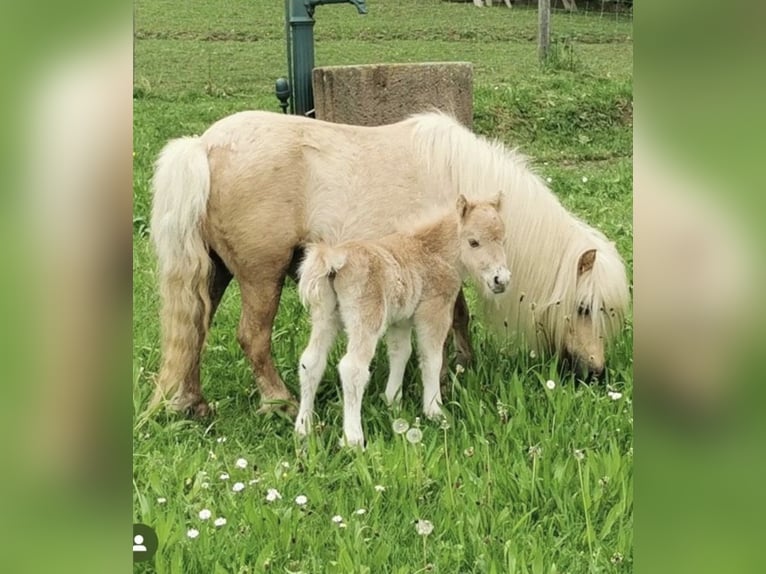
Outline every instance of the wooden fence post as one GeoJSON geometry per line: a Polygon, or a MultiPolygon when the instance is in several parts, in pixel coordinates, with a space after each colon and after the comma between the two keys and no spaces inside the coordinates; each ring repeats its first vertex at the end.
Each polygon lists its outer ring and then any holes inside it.
{"type": "Polygon", "coordinates": [[[550,47],[550,21],[551,7],[550,0],[538,0],[538,53],[541,63],[544,63],[548,58],[550,47]]]}

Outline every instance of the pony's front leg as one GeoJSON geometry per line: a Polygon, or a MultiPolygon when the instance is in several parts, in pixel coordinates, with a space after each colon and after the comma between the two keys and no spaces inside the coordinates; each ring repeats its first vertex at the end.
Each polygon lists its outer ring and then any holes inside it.
{"type": "Polygon", "coordinates": [[[412,326],[410,322],[404,322],[399,324],[391,325],[386,335],[386,340],[388,353],[389,369],[389,374],[385,392],[385,400],[390,407],[399,404],[401,400],[401,391],[404,373],[412,351],[411,336],[412,326]]]}
{"type": "Polygon", "coordinates": [[[344,411],[344,441],[347,446],[364,446],[364,436],[361,421],[361,409],[364,392],[370,377],[369,366],[374,356],[378,337],[375,333],[366,332],[361,329],[349,329],[347,324],[349,342],[347,352],[341,360],[338,367],[343,389],[344,411]]]}
{"type": "Polygon", "coordinates": [[[423,412],[428,419],[438,419],[444,417],[440,384],[440,374],[443,358],[443,350],[452,320],[451,306],[435,300],[422,303],[415,315],[415,328],[418,341],[421,374],[423,382],[423,412]]]}
{"type": "Polygon", "coordinates": [[[334,311],[334,300],[327,305],[317,304],[311,310],[312,329],[309,344],[301,356],[299,364],[299,374],[301,393],[300,405],[295,425],[295,430],[298,435],[305,436],[311,432],[315,396],[326,367],[328,355],[331,349],[339,328],[339,322],[334,311]]]}

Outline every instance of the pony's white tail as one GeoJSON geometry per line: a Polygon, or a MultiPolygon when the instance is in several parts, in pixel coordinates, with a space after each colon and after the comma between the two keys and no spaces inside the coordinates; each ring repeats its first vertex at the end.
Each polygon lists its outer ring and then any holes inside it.
{"type": "Polygon", "coordinates": [[[332,277],[346,264],[346,253],[341,249],[322,243],[307,245],[305,257],[299,269],[300,280],[298,286],[300,299],[304,306],[311,307],[318,304],[334,309],[336,304],[336,294],[332,285],[332,277]]]}
{"type": "Polygon", "coordinates": [[[212,264],[201,229],[206,213],[210,187],[210,170],[205,146],[199,138],[189,137],[170,141],[162,150],[156,163],[152,184],[153,194],[151,234],[158,260],[161,307],[162,347],[162,362],[152,406],[172,396],[175,408],[186,408],[186,381],[198,369],[199,354],[207,332],[211,305],[209,293],[209,286],[212,264]]]}

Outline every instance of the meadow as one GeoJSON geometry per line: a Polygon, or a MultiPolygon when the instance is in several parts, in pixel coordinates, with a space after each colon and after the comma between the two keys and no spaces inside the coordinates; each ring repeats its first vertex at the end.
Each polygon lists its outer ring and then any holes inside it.
{"type": "MultiPolygon", "coordinates": [[[[285,73],[283,2],[140,0],[135,1],[133,309],[133,520],[155,527],[161,546],[153,561],[134,565],[134,572],[183,573],[362,573],[469,572],[542,574],[633,571],[633,426],[632,321],[609,351],[609,370],[603,382],[585,385],[559,370],[555,360],[531,356],[487,335],[478,319],[471,324],[478,361],[463,372],[451,371],[447,426],[419,420],[420,383],[414,359],[408,369],[401,411],[390,413],[381,397],[387,374],[384,351],[379,350],[363,410],[367,448],[362,452],[340,449],[341,407],[336,347],[316,402],[321,428],[305,446],[294,439],[291,420],[281,415],[256,415],[258,401],[250,368],[236,341],[239,301],[236,285],[231,286],[216,316],[202,363],[203,388],[217,413],[206,423],[162,415],[146,422],[139,420],[159,365],[159,327],[155,264],[148,236],[149,182],[156,154],[169,138],[202,132],[218,118],[243,109],[279,110],[273,91],[274,80],[285,73]],[[402,421],[419,431],[397,434],[402,421]],[[418,520],[429,521],[433,528],[427,536],[418,520]]],[[[627,14],[554,13],[554,58],[542,68],[535,53],[536,11],[521,9],[477,9],[470,4],[425,0],[369,0],[369,15],[361,17],[350,4],[317,7],[316,64],[334,64],[460,60],[474,63],[474,130],[525,151],[566,207],[603,231],[616,243],[632,274],[632,21],[627,14]]],[[[297,359],[307,342],[309,325],[292,283],[287,282],[273,335],[275,362],[289,388],[297,390],[297,359]]]]}

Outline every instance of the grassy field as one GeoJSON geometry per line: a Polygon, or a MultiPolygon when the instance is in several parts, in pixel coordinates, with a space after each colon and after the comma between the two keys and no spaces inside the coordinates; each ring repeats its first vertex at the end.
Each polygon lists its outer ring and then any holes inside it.
{"type": "MultiPolygon", "coordinates": [[[[134,428],[134,521],[152,525],[159,532],[160,550],[153,562],[135,565],[135,572],[211,573],[430,572],[537,573],[632,572],[633,481],[632,462],[632,326],[612,348],[606,382],[587,386],[558,373],[555,364],[516,353],[488,337],[479,322],[472,324],[479,364],[453,377],[448,428],[417,420],[420,391],[414,364],[408,371],[401,413],[388,412],[381,398],[387,372],[382,352],[376,359],[363,414],[368,445],[366,452],[340,451],[341,407],[335,352],[317,400],[319,418],[326,426],[302,449],[294,440],[291,421],[280,416],[257,416],[251,371],[235,339],[239,302],[236,286],[229,290],[218,313],[203,360],[203,385],[218,414],[206,425],[177,418],[156,419],[134,428]],[[391,428],[396,417],[421,428],[422,440],[415,445],[391,428]],[[434,530],[426,537],[417,533],[416,520],[430,520],[434,530]],[[276,489],[282,498],[266,500],[270,489],[276,489]],[[211,511],[211,519],[200,519],[203,508],[211,511]],[[606,391],[623,393],[615,401],[606,391]]],[[[544,70],[536,62],[535,11],[487,9],[435,0],[370,0],[370,15],[361,18],[350,5],[318,7],[316,33],[317,64],[463,60],[475,63],[475,129],[527,152],[566,206],[613,238],[632,271],[632,23],[625,15],[555,14],[553,22],[558,58],[544,70]]],[[[134,411],[143,409],[159,364],[155,267],[147,235],[150,167],[166,139],[202,131],[212,122],[238,109],[278,109],[272,82],[285,72],[282,3],[233,0],[224,3],[196,0],[137,0],[134,96],[134,411]]],[[[272,339],[277,366],[289,387],[297,389],[296,362],[309,334],[307,318],[290,283],[286,289],[272,339]]]]}

